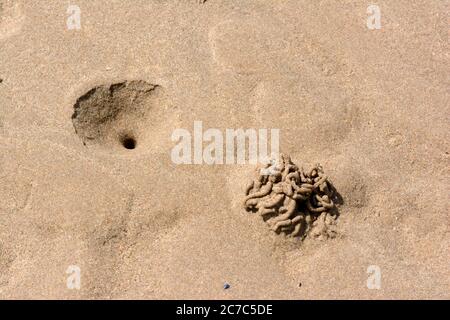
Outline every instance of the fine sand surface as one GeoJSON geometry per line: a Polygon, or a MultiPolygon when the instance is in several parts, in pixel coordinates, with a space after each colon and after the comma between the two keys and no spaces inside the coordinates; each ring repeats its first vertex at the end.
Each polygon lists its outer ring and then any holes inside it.
{"type": "Polygon", "coordinates": [[[214,299],[309,299],[342,298],[347,299],[450,298],[449,172],[449,1],[376,0],[381,10],[381,30],[369,30],[366,24],[368,1],[241,1],[217,0],[143,1],[78,0],[69,2],[81,8],[81,30],[67,30],[67,1],[0,1],[0,298],[67,299],[87,298],[214,299]],[[242,209],[243,192],[255,165],[176,165],[171,161],[172,131],[182,127],[192,132],[194,121],[202,121],[205,128],[280,128],[280,151],[291,155],[294,162],[307,167],[320,162],[343,199],[334,238],[320,241],[310,238],[291,240],[271,232],[261,218],[242,209]],[[113,124],[72,118],[77,100],[95,87],[92,105],[105,103],[114,94],[119,98],[110,104],[122,115],[113,124]],[[67,288],[68,266],[80,267],[81,282],[79,290],[67,288]],[[136,149],[124,149],[118,140],[119,130],[129,130],[136,140],[136,149]],[[377,266],[382,274],[379,289],[368,289],[369,266],[377,266]],[[126,82],[138,87],[129,92],[116,85],[107,95],[108,86],[126,82]]]}

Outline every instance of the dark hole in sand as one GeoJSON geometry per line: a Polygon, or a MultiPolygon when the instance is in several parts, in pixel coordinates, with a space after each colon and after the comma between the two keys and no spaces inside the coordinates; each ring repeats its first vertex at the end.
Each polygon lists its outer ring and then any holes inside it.
{"type": "Polygon", "coordinates": [[[135,149],[136,145],[136,141],[133,137],[129,137],[127,136],[121,139],[123,140],[121,141],[124,148],[129,149],[135,149]]]}

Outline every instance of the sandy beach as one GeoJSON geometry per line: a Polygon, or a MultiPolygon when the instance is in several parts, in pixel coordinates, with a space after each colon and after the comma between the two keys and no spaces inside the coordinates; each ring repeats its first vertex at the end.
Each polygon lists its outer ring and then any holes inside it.
{"type": "Polygon", "coordinates": [[[427,0],[332,1],[286,0],[281,1],[173,0],[20,1],[0,0],[0,299],[450,299],[450,204],[449,1],[427,0]],[[202,153],[208,144],[205,131],[223,135],[224,145],[227,130],[248,129],[258,132],[279,132],[279,151],[290,156],[295,165],[310,168],[319,162],[341,199],[332,237],[287,237],[272,231],[260,216],[244,209],[245,188],[255,171],[255,163],[195,162],[197,144],[192,139],[192,159],[174,161],[174,135],[193,132],[201,122],[204,141],[199,143],[202,153]]]}

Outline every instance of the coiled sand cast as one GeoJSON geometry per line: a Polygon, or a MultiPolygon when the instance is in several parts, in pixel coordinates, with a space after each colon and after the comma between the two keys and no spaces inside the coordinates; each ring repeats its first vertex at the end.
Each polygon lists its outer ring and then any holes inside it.
{"type": "Polygon", "coordinates": [[[273,231],[292,237],[302,237],[309,235],[321,239],[335,236],[334,224],[338,214],[333,200],[336,196],[335,190],[331,185],[320,164],[318,164],[308,171],[304,171],[292,162],[290,156],[281,154],[278,161],[259,166],[256,170],[255,179],[249,183],[245,190],[246,196],[244,202],[244,206],[247,211],[258,212],[273,231]]]}

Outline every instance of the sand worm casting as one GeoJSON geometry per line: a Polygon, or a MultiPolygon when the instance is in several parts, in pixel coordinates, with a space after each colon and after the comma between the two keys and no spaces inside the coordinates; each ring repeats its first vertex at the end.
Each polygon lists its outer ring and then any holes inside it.
{"type": "Polygon", "coordinates": [[[309,235],[321,239],[335,236],[334,228],[337,212],[334,200],[337,198],[337,194],[325,174],[321,165],[317,164],[311,170],[306,171],[294,164],[289,156],[281,154],[277,163],[260,166],[256,169],[255,179],[246,187],[244,204],[245,210],[259,213],[274,232],[293,237],[302,237],[309,235]]]}

